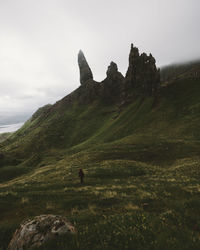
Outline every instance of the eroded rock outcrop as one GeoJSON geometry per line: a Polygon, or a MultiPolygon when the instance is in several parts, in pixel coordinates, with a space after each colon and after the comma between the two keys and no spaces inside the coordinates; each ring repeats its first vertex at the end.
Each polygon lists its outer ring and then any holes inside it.
{"type": "Polygon", "coordinates": [[[101,95],[103,99],[107,102],[114,102],[119,100],[120,96],[124,81],[124,77],[118,70],[117,64],[113,62],[112,61],[108,67],[106,74],[107,76],[101,83],[101,95]]]}
{"type": "Polygon", "coordinates": [[[112,62],[111,61],[110,65],[109,65],[106,73],[107,77],[111,79],[115,79],[117,76],[119,72],[118,73],[118,68],[116,63],[112,62]]]}
{"type": "Polygon", "coordinates": [[[149,57],[146,53],[139,54],[139,50],[131,44],[131,48],[129,56],[129,64],[125,80],[126,84],[129,88],[133,88],[136,93],[143,94],[151,95],[157,92],[159,88],[160,84],[160,73],[159,69],[157,69],[155,62],[156,64],[156,62],[154,58],[150,53],[149,57]]]}
{"type": "Polygon", "coordinates": [[[85,84],[89,81],[87,80],[93,80],[93,76],[92,72],[90,68],[82,51],[80,50],[78,54],[78,62],[80,73],[80,82],[81,84],[85,84]]]}
{"type": "Polygon", "coordinates": [[[56,215],[39,215],[41,216],[36,216],[33,220],[29,220],[25,222],[20,225],[19,229],[16,230],[10,243],[8,247],[8,250],[19,250],[35,248],[42,246],[45,243],[59,236],[69,234],[74,234],[76,233],[75,229],[70,222],[67,221],[64,217],[56,215]]]}
{"type": "Polygon", "coordinates": [[[131,48],[129,56],[129,63],[127,72],[125,78],[118,70],[117,63],[111,62],[109,66],[106,73],[107,77],[101,82],[97,82],[93,80],[93,76],[90,68],[88,64],[82,51],[79,52],[78,57],[78,61],[80,72],[80,78],[81,86],[78,90],[78,98],[80,103],[89,103],[95,100],[100,99],[107,103],[128,103],[132,101],[137,95],[150,96],[156,96],[159,91],[160,83],[160,72],[156,66],[156,62],[154,58],[151,54],[147,55],[145,52],[140,55],[138,48],[133,46],[131,43],[131,48]]]}

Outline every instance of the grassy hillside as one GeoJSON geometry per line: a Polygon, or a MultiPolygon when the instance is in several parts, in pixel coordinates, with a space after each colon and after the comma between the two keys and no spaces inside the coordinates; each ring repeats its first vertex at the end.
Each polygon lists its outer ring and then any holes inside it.
{"type": "Polygon", "coordinates": [[[198,249],[200,242],[199,234],[200,230],[199,197],[200,188],[199,184],[200,146],[200,80],[181,80],[161,89],[159,98],[147,97],[137,97],[131,103],[124,106],[116,105],[107,105],[99,100],[81,105],[77,103],[66,103],[65,99],[53,106],[46,106],[36,114],[17,132],[12,135],[1,147],[2,154],[0,172],[0,209],[1,213],[0,228],[0,249],[6,247],[14,231],[22,220],[44,213],[51,213],[64,215],[77,227],[78,235],[67,242],[63,238],[45,249],[71,249],[134,249],[188,249],[198,249]],[[84,185],[79,184],[78,173],[78,168],[83,168],[86,176],[84,185]]]}
{"type": "Polygon", "coordinates": [[[11,134],[12,133],[1,133],[0,136],[0,143],[6,140],[11,134]]]}

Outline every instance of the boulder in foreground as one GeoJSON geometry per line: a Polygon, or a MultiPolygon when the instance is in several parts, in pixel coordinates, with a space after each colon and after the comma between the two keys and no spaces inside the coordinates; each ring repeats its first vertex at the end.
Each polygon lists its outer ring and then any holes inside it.
{"type": "Polygon", "coordinates": [[[25,222],[21,224],[19,228],[16,230],[8,247],[8,250],[19,250],[35,248],[42,246],[43,244],[48,242],[49,240],[56,239],[58,236],[70,234],[75,234],[76,230],[75,229],[69,221],[65,218],[61,216],[48,214],[50,215],[43,215],[37,216],[33,219],[25,222]]]}

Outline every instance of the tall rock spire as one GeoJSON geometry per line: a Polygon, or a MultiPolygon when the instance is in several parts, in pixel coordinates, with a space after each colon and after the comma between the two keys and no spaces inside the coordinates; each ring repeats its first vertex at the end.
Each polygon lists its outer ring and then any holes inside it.
{"type": "Polygon", "coordinates": [[[82,51],[80,50],[78,54],[78,62],[80,73],[80,81],[81,85],[87,83],[88,80],[93,80],[93,75],[91,70],[88,64],[82,51]]]}
{"type": "Polygon", "coordinates": [[[154,58],[150,53],[149,57],[146,53],[139,54],[139,50],[131,44],[131,48],[129,56],[129,63],[128,70],[127,70],[125,82],[128,87],[132,87],[134,89],[136,93],[152,95],[152,94],[157,92],[159,88],[160,84],[160,73],[156,66],[156,62],[154,58]]]}
{"type": "Polygon", "coordinates": [[[136,46],[135,48],[133,44],[131,44],[131,47],[129,57],[129,62],[128,69],[126,75],[126,82],[130,83],[128,84],[134,86],[135,85],[137,72],[137,68],[138,62],[140,57],[138,48],[136,46]]]}

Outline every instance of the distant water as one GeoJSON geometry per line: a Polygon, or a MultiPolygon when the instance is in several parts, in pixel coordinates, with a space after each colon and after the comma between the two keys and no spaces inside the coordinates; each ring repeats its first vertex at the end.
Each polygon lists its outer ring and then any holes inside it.
{"type": "Polygon", "coordinates": [[[7,125],[0,125],[0,133],[13,132],[17,130],[21,127],[23,127],[21,126],[25,123],[23,122],[21,123],[19,123],[7,125]]]}

